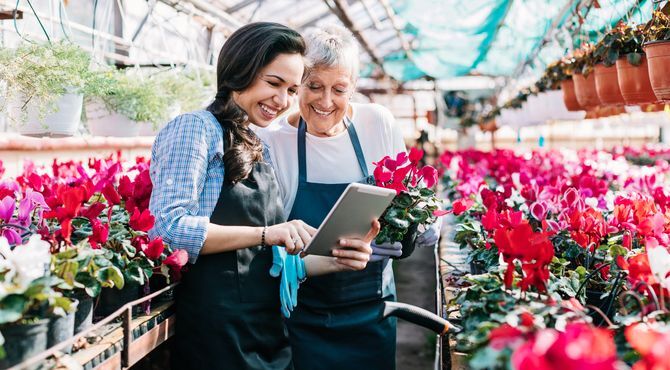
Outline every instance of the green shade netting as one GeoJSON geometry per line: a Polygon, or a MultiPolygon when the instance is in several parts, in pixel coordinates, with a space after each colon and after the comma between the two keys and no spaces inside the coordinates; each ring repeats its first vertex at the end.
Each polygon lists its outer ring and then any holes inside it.
{"type": "MultiPolygon", "coordinates": [[[[575,15],[576,0],[394,0],[391,4],[398,17],[406,23],[403,31],[412,42],[412,52],[410,58],[402,51],[384,56],[384,70],[398,81],[406,81],[428,76],[439,79],[465,75],[473,73],[496,76],[510,76],[518,73],[527,63],[532,73],[540,75],[547,64],[563,56],[572,46],[587,40],[596,41],[621,19],[636,23],[646,22],[651,16],[652,0],[600,0],[601,8],[590,9],[580,30],[575,36],[563,28],[576,23],[578,19],[575,15]],[[545,41],[545,36],[551,32],[556,35],[545,41]]],[[[583,16],[587,9],[583,7],[579,11],[583,16]]]]}

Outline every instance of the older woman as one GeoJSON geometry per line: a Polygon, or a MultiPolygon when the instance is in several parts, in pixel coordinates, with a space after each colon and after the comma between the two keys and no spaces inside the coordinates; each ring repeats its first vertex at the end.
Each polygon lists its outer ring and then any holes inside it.
{"type": "MultiPolygon", "coordinates": [[[[373,162],[406,150],[401,131],[395,126],[392,114],[385,108],[376,104],[356,104],[350,102],[358,76],[358,49],[356,41],[346,29],[333,26],[314,31],[305,37],[307,45],[307,64],[311,65],[298,91],[300,111],[283,118],[258,133],[268,145],[288,220],[301,219],[311,226],[318,227],[348,184],[354,182],[368,182],[373,171],[373,162]]],[[[335,273],[328,276],[309,277],[300,287],[297,306],[288,321],[290,343],[293,350],[295,367],[299,370],[358,368],[365,369],[393,369],[395,365],[396,324],[394,319],[379,322],[378,316],[385,300],[395,300],[395,286],[391,263],[387,256],[399,256],[402,245],[373,246],[373,257],[364,270],[335,273]]],[[[306,261],[322,258],[317,256],[306,256],[306,261]]]]}

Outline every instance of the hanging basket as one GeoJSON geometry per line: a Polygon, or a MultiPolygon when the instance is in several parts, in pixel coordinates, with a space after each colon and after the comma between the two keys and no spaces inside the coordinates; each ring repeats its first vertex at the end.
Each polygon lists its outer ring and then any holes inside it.
{"type": "Polygon", "coordinates": [[[587,109],[593,108],[601,104],[597,94],[595,80],[595,73],[590,73],[586,78],[581,74],[575,74],[573,78],[577,100],[581,106],[587,109]]]}
{"type": "Polygon", "coordinates": [[[86,103],[86,109],[87,123],[91,136],[133,137],[139,136],[140,126],[138,122],[131,120],[123,115],[116,112],[110,112],[101,101],[94,101],[86,103]]]}
{"type": "Polygon", "coordinates": [[[83,94],[65,94],[56,101],[54,111],[47,114],[42,118],[40,118],[40,110],[43,109],[38,101],[28,101],[26,104],[24,94],[20,94],[10,103],[9,113],[18,124],[18,130],[20,134],[35,137],[67,137],[75,135],[79,128],[82,109],[83,98],[83,94]],[[25,103],[25,111],[21,109],[25,103]]]}
{"type": "Polygon", "coordinates": [[[601,103],[607,105],[623,105],[625,102],[623,97],[620,91],[616,66],[610,66],[608,67],[603,64],[599,64],[595,66],[595,71],[594,71],[597,95],[601,103]]]}
{"type": "Polygon", "coordinates": [[[561,89],[563,92],[563,99],[566,109],[571,112],[584,110],[577,99],[575,92],[575,88],[574,83],[572,79],[568,79],[561,82],[561,89]]]}
{"type": "Polygon", "coordinates": [[[660,100],[670,100],[670,41],[654,41],[644,45],[644,49],[648,60],[649,77],[655,96],[660,100]]]}
{"type": "Polygon", "coordinates": [[[627,105],[635,105],[655,102],[657,99],[655,95],[650,81],[647,58],[643,55],[639,66],[631,65],[626,58],[621,58],[617,60],[616,65],[618,76],[619,87],[624,100],[627,105]]]}

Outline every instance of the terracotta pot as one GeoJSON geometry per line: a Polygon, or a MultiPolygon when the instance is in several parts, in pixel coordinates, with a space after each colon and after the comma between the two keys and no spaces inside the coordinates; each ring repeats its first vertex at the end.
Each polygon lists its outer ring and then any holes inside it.
{"type": "Polygon", "coordinates": [[[657,99],[652,88],[649,77],[647,57],[643,56],[641,60],[641,64],[637,66],[631,65],[625,57],[617,60],[616,65],[618,76],[619,87],[626,104],[632,105],[655,102],[657,99]]]}
{"type": "Polygon", "coordinates": [[[596,89],[597,95],[602,104],[609,105],[623,105],[625,102],[619,87],[617,70],[616,66],[610,66],[608,67],[603,64],[597,64],[594,71],[595,77],[596,89]]]}
{"type": "Polygon", "coordinates": [[[644,45],[644,48],[648,61],[649,76],[655,96],[660,100],[670,100],[670,70],[670,41],[656,41],[644,45]]]}
{"type": "Polygon", "coordinates": [[[573,79],[575,86],[575,93],[578,101],[581,106],[587,108],[591,108],[600,105],[600,101],[597,94],[595,80],[595,73],[591,72],[586,78],[581,74],[574,74],[573,79]]]}
{"type": "Polygon", "coordinates": [[[570,80],[565,80],[561,82],[561,88],[563,92],[563,100],[566,107],[568,111],[578,111],[583,110],[576,97],[575,92],[574,83],[572,79],[568,79],[570,80]]]}

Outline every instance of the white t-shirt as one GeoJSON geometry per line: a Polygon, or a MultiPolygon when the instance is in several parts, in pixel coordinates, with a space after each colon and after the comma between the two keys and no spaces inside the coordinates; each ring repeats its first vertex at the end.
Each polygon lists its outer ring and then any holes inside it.
{"type": "MultiPolygon", "coordinates": [[[[333,137],[319,137],[306,133],[306,166],[308,182],[332,184],[337,183],[347,183],[360,181],[363,177],[347,130],[333,137]]],[[[375,167],[372,163],[388,155],[394,157],[398,153],[406,150],[402,131],[396,124],[391,112],[386,108],[377,104],[362,104],[350,103],[353,112],[351,117],[360,142],[370,175],[372,175],[375,167]]],[[[279,185],[286,218],[290,213],[297,193],[299,178],[297,143],[297,128],[290,125],[287,120],[287,116],[283,116],[266,128],[256,130],[257,135],[267,144],[279,185]]]]}

